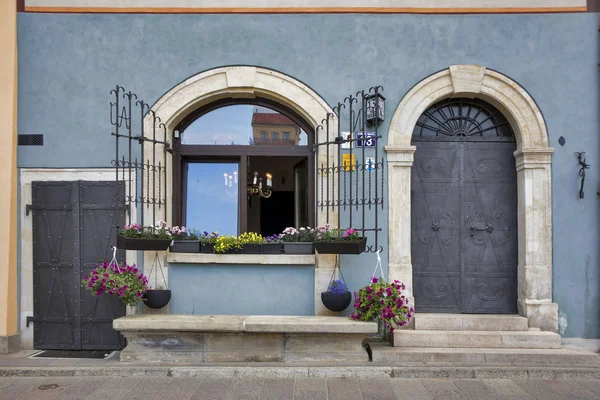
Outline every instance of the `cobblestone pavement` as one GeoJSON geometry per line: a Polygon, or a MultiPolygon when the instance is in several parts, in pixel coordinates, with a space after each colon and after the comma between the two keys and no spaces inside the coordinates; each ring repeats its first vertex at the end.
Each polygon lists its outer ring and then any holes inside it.
{"type": "Polygon", "coordinates": [[[372,378],[330,378],[326,379],[312,378],[278,379],[234,378],[229,379],[209,378],[141,378],[79,377],[14,377],[0,379],[0,400],[17,399],[35,399],[44,400],[55,399],[74,400],[81,399],[92,400],[117,399],[137,400],[214,400],[218,399],[287,400],[382,400],[479,399],[483,400],[506,399],[542,399],[546,400],[561,399],[600,399],[600,380],[574,381],[486,379],[475,380],[372,378]]]}

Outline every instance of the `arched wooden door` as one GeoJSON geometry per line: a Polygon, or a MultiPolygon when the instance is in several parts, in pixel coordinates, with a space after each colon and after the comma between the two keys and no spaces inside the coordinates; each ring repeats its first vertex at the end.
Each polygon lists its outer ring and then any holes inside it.
{"type": "Polygon", "coordinates": [[[432,106],[419,118],[413,133],[413,143],[417,148],[412,169],[412,236],[411,243],[415,305],[417,312],[479,313],[517,313],[517,191],[515,161],[513,153],[517,148],[514,135],[508,122],[499,111],[487,103],[474,99],[448,99],[432,106]]]}

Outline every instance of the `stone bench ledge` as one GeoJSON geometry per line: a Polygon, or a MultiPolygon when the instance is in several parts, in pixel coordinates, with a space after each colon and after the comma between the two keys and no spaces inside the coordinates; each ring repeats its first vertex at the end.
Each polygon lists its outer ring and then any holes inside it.
{"type": "Polygon", "coordinates": [[[259,333],[315,333],[368,334],[377,332],[377,324],[373,322],[365,322],[353,321],[346,317],[314,316],[244,316],[222,315],[176,315],[139,314],[119,318],[113,321],[113,328],[118,331],[174,331],[197,332],[236,332],[259,333]]]}

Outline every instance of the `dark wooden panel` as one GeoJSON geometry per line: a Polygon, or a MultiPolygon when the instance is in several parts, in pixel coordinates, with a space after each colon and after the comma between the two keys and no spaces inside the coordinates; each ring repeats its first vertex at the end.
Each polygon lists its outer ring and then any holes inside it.
{"type": "MultiPolygon", "coordinates": [[[[112,257],[111,247],[116,245],[117,226],[124,226],[125,212],[122,208],[115,209],[116,199],[124,199],[124,187],[121,183],[117,188],[116,182],[80,182],[79,192],[80,196],[81,217],[80,221],[81,231],[81,264],[80,271],[82,276],[89,275],[94,268],[105,261],[110,261],[112,257]]],[[[116,331],[112,330],[112,320],[125,315],[125,307],[117,297],[104,295],[99,297],[95,296],[83,287],[81,291],[82,303],[82,349],[122,349],[125,344],[124,338],[116,331]]],[[[124,251],[120,250],[116,255],[120,263],[124,260],[124,251]]]]}
{"type": "Polygon", "coordinates": [[[412,170],[412,214],[412,230],[411,241],[415,304],[417,312],[458,312],[460,308],[460,277],[459,228],[460,214],[459,159],[459,143],[418,143],[412,170]]]}
{"type": "Polygon", "coordinates": [[[513,153],[516,149],[516,143],[471,143],[465,143],[462,228],[463,244],[463,258],[461,275],[462,289],[462,311],[466,313],[517,313],[517,245],[517,188],[515,163],[513,153]]]}
{"type": "Polygon", "coordinates": [[[34,321],[34,347],[38,349],[76,349],[80,347],[81,338],[80,329],[80,319],[79,250],[78,240],[79,222],[77,213],[78,199],[77,185],[72,182],[32,182],[32,204],[36,206],[40,205],[53,206],[54,210],[32,210],[33,245],[34,321]],[[72,211],[61,210],[54,206],[69,206],[73,207],[72,211]]]}

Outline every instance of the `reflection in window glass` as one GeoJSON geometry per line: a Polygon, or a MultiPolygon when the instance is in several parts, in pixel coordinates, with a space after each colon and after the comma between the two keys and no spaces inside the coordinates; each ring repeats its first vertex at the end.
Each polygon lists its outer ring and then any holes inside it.
{"type": "Polygon", "coordinates": [[[233,105],[220,108],[203,115],[188,126],[182,133],[181,144],[212,145],[234,145],[303,146],[307,145],[307,135],[296,123],[286,116],[268,108],[254,105],[233,105]],[[280,140],[279,134],[282,130],[289,134],[289,139],[280,140]],[[269,136],[269,132],[277,132],[277,139],[269,136]]]}
{"type": "Polygon", "coordinates": [[[189,163],[187,172],[186,227],[208,232],[217,231],[221,235],[238,235],[238,163],[189,163]]]}
{"type": "Polygon", "coordinates": [[[277,132],[272,132],[272,137],[274,141],[279,141],[279,133],[277,132]]]}

